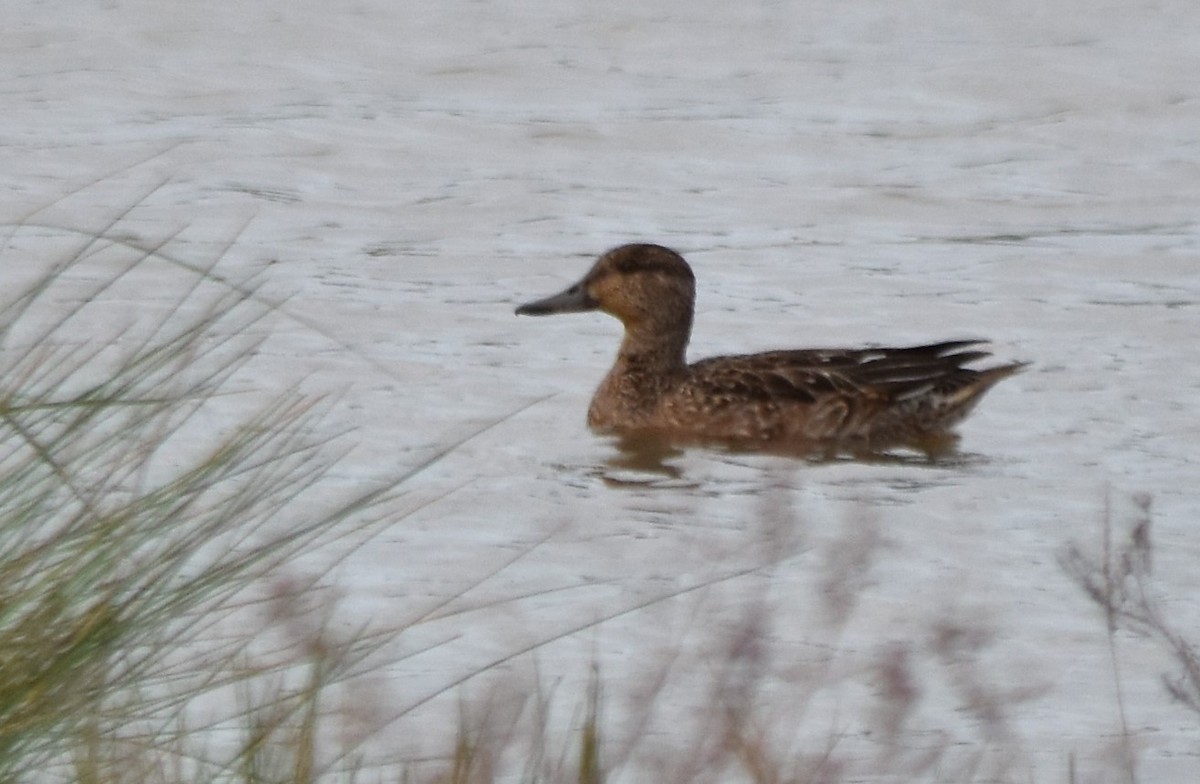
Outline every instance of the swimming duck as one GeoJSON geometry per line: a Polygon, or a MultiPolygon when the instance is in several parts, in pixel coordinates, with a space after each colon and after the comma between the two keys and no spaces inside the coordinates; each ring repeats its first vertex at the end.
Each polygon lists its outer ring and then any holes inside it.
{"type": "Polygon", "coordinates": [[[674,250],[654,244],[629,244],[604,253],[582,280],[558,294],[518,306],[517,315],[542,315],[599,310],[620,319],[625,334],[614,364],[591,400],[587,422],[595,432],[661,438],[674,442],[720,443],[734,448],[824,454],[876,454],[895,448],[914,448],[934,458],[951,450],[958,439],[951,430],[995,383],[1019,371],[1026,363],[1012,363],[976,370],[964,366],[991,355],[977,347],[985,341],[961,340],[899,348],[808,349],[713,357],[688,365],[685,356],[694,318],[695,276],[686,261],[674,250]]]}

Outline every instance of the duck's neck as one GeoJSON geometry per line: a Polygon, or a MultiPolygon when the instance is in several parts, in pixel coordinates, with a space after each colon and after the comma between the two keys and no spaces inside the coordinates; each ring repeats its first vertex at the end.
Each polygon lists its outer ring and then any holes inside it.
{"type": "Polygon", "coordinates": [[[663,395],[677,383],[686,370],[686,349],[690,332],[690,319],[685,323],[651,329],[626,326],[626,332],[615,362],[593,398],[588,418],[591,427],[601,430],[626,429],[642,426],[650,421],[663,395]]]}
{"type": "Polygon", "coordinates": [[[618,367],[641,368],[662,374],[671,374],[682,370],[686,365],[686,350],[690,334],[691,318],[683,322],[668,324],[651,324],[627,325],[617,357],[615,371],[618,367]]]}

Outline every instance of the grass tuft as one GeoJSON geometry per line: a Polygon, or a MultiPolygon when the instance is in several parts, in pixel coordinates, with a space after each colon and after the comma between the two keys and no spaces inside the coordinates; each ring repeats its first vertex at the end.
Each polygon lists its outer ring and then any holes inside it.
{"type": "Polygon", "coordinates": [[[333,643],[317,637],[304,658],[265,664],[238,629],[266,576],[285,572],[290,560],[330,539],[353,535],[358,541],[382,522],[371,513],[393,487],[382,485],[333,501],[321,483],[331,465],[329,443],[309,436],[319,422],[320,403],[286,391],[253,408],[239,402],[233,382],[256,348],[266,310],[256,305],[254,281],[218,287],[203,273],[143,302],[136,298],[157,281],[155,264],[166,241],[140,249],[107,237],[126,211],[0,305],[0,734],[0,781],[24,781],[35,770],[41,778],[103,783],[177,781],[316,782],[322,762],[320,695],[349,675],[380,643],[380,635],[365,632],[333,643]],[[250,705],[222,712],[236,692],[252,696],[250,705]],[[240,404],[247,413],[229,418],[231,404],[240,404]]]}

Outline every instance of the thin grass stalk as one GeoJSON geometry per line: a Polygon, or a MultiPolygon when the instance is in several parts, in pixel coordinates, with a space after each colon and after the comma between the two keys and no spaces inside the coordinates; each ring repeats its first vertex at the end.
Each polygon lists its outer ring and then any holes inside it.
{"type": "Polygon", "coordinates": [[[602,734],[601,685],[598,667],[594,665],[589,679],[586,711],[580,733],[580,749],[578,773],[578,781],[582,784],[603,784],[602,763],[602,734]]]}

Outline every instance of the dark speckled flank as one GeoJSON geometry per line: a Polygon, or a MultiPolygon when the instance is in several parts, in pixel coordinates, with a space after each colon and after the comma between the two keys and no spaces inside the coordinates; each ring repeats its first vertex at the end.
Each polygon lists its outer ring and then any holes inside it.
{"type": "Polygon", "coordinates": [[[622,320],[626,331],[614,365],[597,390],[588,412],[588,423],[595,431],[633,436],[651,435],[675,442],[719,443],[735,448],[807,454],[871,454],[905,446],[934,456],[952,449],[957,439],[952,430],[996,382],[1021,370],[1023,362],[976,370],[965,366],[989,356],[978,341],[952,341],[902,348],[782,350],[748,355],[714,357],[689,365],[684,358],[693,320],[695,279],[691,269],[680,255],[663,246],[638,244],[619,247],[603,255],[581,281],[559,294],[522,305],[516,313],[532,315],[601,310],[622,320]]]}

